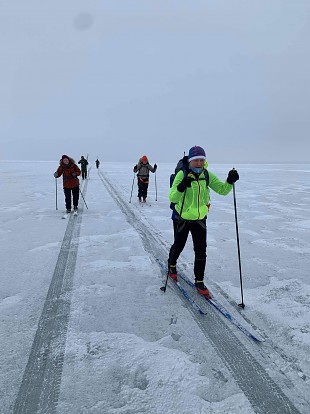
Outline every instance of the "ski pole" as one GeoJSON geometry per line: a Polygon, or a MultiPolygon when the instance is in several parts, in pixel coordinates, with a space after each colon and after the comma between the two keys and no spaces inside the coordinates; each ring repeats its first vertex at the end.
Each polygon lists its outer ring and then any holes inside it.
{"type": "Polygon", "coordinates": [[[155,171],[155,187],[156,197],[155,201],[157,201],[157,186],[156,173],[156,169],[155,171]]]}
{"type": "Polygon", "coordinates": [[[80,189],[80,188],[79,186],[79,190],[83,200],[87,209],[88,209],[88,207],[85,200],[83,195],[80,189]]]}
{"type": "Polygon", "coordinates": [[[58,210],[57,199],[57,178],[55,177],[56,191],[56,210],[58,210]]]}
{"type": "Polygon", "coordinates": [[[131,203],[131,201],[133,189],[135,177],[135,172],[134,175],[132,185],[131,193],[129,203],[131,203]]]}
{"type": "MultiPolygon", "coordinates": [[[[174,243],[176,238],[176,234],[177,234],[181,219],[181,216],[183,209],[186,193],[187,188],[186,186],[184,193],[184,195],[180,212],[179,216],[176,230],[174,236],[174,243]]],[[[163,292],[166,292],[166,289],[168,281],[169,276],[169,272],[168,270],[166,278],[165,285],[160,288],[163,292]]]]}
{"type": "Polygon", "coordinates": [[[237,244],[238,254],[239,268],[240,278],[241,298],[241,302],[238,306],[244,309],[245,306],[243,298],[243,286],[242,279],[241,260],[240,250],[239,237],[238,227],[237,210],[236,201],[235,188],[235,184],[233,184],[233,196],[234,202],[235,222],[236,228],[237,244]]]}

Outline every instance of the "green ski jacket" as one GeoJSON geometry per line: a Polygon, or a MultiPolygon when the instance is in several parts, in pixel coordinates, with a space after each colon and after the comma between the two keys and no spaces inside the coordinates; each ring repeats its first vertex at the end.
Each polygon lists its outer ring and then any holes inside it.
{"type": "MultiPolygon", "coordinates": [[[[200,220],[205,218],[208,214],[210,201],[210,188],[217,193],[221,195],[227,195],[232,190],[233,186],[226,181],[222,182],[218,177],[208,170],[209,178],[209,183],[207,187],[205,178],[204,171],[197,178],[190,170],[188,175],[196,179],[192,183],[190,188],[187,188],[185,192],[179,192],[176,187],[180,184],[184,177],[184,173],[182,169],[176,175],[169,193],[169,198],[170,202],[175,203],[175,209],[179,215],[182,207],[183,200],[184,198],[184,203],[181,218],[184,220],[200,220]]],[[[205,170],[209,164],[205,162],[205,170]]]]}

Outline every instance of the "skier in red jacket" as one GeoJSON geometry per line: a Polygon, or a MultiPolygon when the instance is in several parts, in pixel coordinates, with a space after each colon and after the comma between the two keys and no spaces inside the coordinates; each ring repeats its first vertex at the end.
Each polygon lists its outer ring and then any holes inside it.
{"type": "Polygon", "coordinates": [[[65,197],[65,201],[67,213],[71,213],[72,200],[71,195],[72,193],[74,210],[76,213],[78,208],[79,194],[79,179],[77,178],[81,173],[81,171],[72,158],[66,155],[62,155],[59,166],[57,170],[54,174],[54,177],[57,178],[63,175],[63,186],[65,197]]]}

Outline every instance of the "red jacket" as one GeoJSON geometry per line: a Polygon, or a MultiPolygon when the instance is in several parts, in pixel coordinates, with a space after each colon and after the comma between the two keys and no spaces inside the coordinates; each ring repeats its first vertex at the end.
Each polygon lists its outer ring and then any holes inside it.
{"type": "Polygon", "coordinates": [[[58,177],[62,176],[63,174],[63,187],[66,188],[74,188],[79,186],[79,179],[77,178],[81,173],[81,172],[79,168],[71,159],[68,165],[63,164],[60,160],[60,165],[57,170],[58,177]],[[75,177],[71,175],[74,173],[75,177]]]}

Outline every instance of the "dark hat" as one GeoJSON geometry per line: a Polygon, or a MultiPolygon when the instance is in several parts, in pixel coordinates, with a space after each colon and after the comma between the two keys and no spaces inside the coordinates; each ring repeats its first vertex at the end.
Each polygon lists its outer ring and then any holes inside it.
{"type": "Polygon", "coordinates": [[[193,146],[195,147],[190,148],[189,152],[188,159],[189,162],[196,159],[206,159],[206,155],[204,150],[202,147],[198,146],[193,146]]]}

